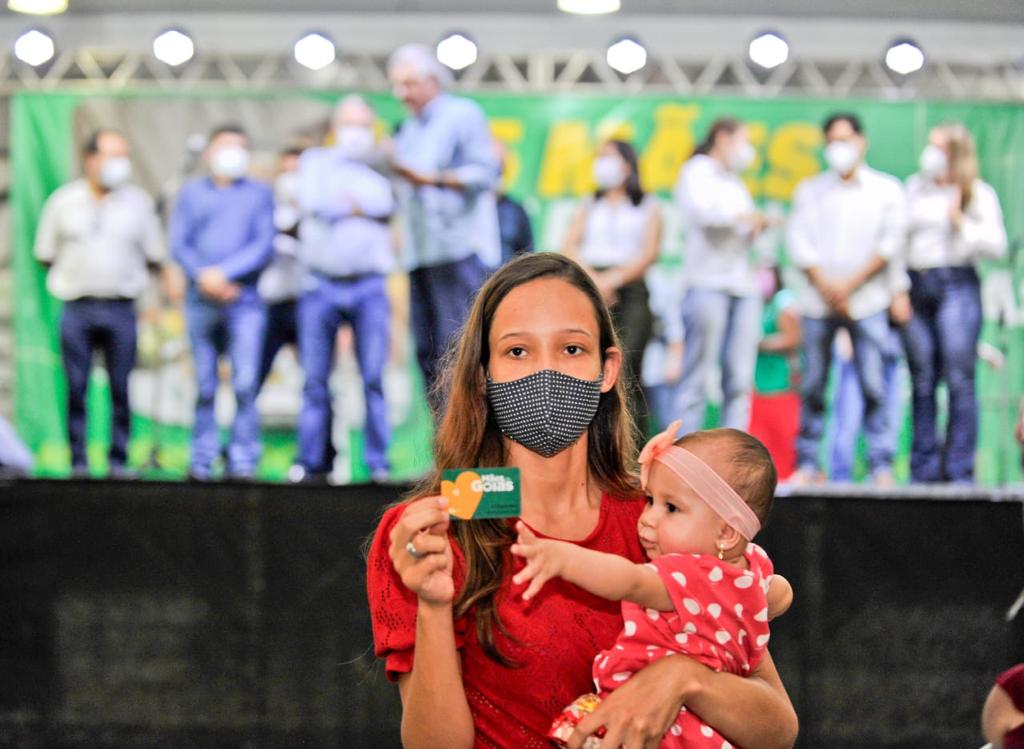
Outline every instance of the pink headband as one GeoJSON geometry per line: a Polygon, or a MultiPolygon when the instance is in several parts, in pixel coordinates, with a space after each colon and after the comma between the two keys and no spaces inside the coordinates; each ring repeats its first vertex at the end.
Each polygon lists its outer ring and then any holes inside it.
{"type": "Polygon", "coordinates": [[[692,488],[701,499],[730,526],[750,541],[755,537],[761,526],[756,514],[725,480],[701,459],[686,449],[674,445],[675,436],[681,422],[676,420],[664,431],[651,439],[642,450],[638,459],[641,466],[641,484],[646,490],[651,464],[655,461],[661,462],[692,488]]]}

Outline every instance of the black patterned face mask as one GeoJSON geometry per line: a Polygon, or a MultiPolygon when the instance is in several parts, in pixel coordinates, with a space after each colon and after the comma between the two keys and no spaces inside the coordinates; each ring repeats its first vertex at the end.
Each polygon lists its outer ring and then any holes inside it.
{"type": "Polygon", "coordinates": [[[543,370],[523,378],[507,382],[495,382],[487,376],[487,394],[498,425],[504,435],[527,448],[545,457],[556,455],[576,442],[589,426],[598,408],[603,374],[593,381],[584,380],[553,370],[543,370]]]}

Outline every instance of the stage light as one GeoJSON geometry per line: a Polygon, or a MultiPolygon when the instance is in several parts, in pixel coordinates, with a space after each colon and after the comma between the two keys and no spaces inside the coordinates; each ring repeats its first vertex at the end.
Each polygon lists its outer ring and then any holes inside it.
{"type": "Polygon", "coordinates": [[[159,60],[171,66],[178,66],[193,58],[195,49],[193,41],[185,32],[179,29],[167,29],[154,38],[153,45],[153,54],[159,60]]]}
{"type": "Polygon", "coordinates": [[[568,13],[588,15],[595,15],[613,13],[619,11],[621,7],[620,0],[558,0],[557,5],[558,9],[564,12],[568,13]]]}
{"type": "Polygon", "coordinates": [[[901,38],[893,41],[886,53],[885,58],[886,66],[894,72],[903,75],[907,75],[921,69],[925,61],[925,55],[921,48],[912,40],[908,38],[901,38]]]}
{"type": "Polygon", "coordinates": [[[34,15],[53,15],[62,13],[67,10],[67,0],[8,0],[7,5],[8,9],[15,12],[34,15]]]}
{"type": "Polygon", "coordinates": [[[294,57],[298,63],[312,70],[319,70],[331,64],[336,58],[336,50],[334,42],[327,36],[320,32],[312,32],[305,35],[294,44],[294,57]]]}
{"type": "Polygon", "coordinates": [[[34,67],[40,66],[52,59],[55,54],[55,46],[53,38],[47,33],[38,29],[30,29],[19,36],[14,45],[14,54],[20,60],[34,67]]]}
{"type": "Polygon", "coordinates": [[[628,75],[639,70],[645,66],[647,59],[647,51],[641,43],[633,37],[625,36],[618,39],[611,44],[607,50],[606,59],[609,66],[624,75],[628,75]]]}
{"type": "Polygon", "coordinates": [[[449,34],[438,43],[436,49],[437,60],[452,70],[462,70],[475,62],[478,56],[478,48],[475,42],[466,34],[459,32],[449,34]]]}
{"type": "Polygon", "coordinates": [[[779,33],[772,31],[767,31],[759,34],[749,43],[748,52],[751,61],[763,68],[770,69],[777,67],[788,59],[789,51],[789,46],[785,39],[779,33]]]}

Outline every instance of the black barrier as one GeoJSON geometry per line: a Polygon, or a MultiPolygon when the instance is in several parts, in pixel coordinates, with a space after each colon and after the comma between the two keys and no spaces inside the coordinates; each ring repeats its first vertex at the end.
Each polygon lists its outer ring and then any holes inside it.
{"type": "MultiPolygon", "coordinates": [[[[0,484],[0,745],[24,747],[244,746],[251,747],[398,747],[398,695],[373,657],[364,590],[363,542],[396,490],[378,487],[298,488],[281,486],[29,481],[0,484]]],[[[1020,502],[804,497],[780,498],[762,541],[798,592],[792,611],[773,625],[772,651],[802,720],[801,746],[827,749],[877,747],[968,748],[981,744],[977,715],[995,672],[1024,658],[1020,628],[1003,619],[1024,583],[1024,540],[1020,502]]]]}

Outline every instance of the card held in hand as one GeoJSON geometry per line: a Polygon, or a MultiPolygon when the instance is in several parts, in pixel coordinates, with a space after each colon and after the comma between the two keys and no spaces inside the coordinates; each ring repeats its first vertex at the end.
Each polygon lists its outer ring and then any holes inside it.
{"type": "Polygon", "coordinates": [[[518,517],[521,512],[520,475],[519,468],[473,468],[444,470],[440,493],[448,499],[450,515],[463,520],[518,517]]]}

